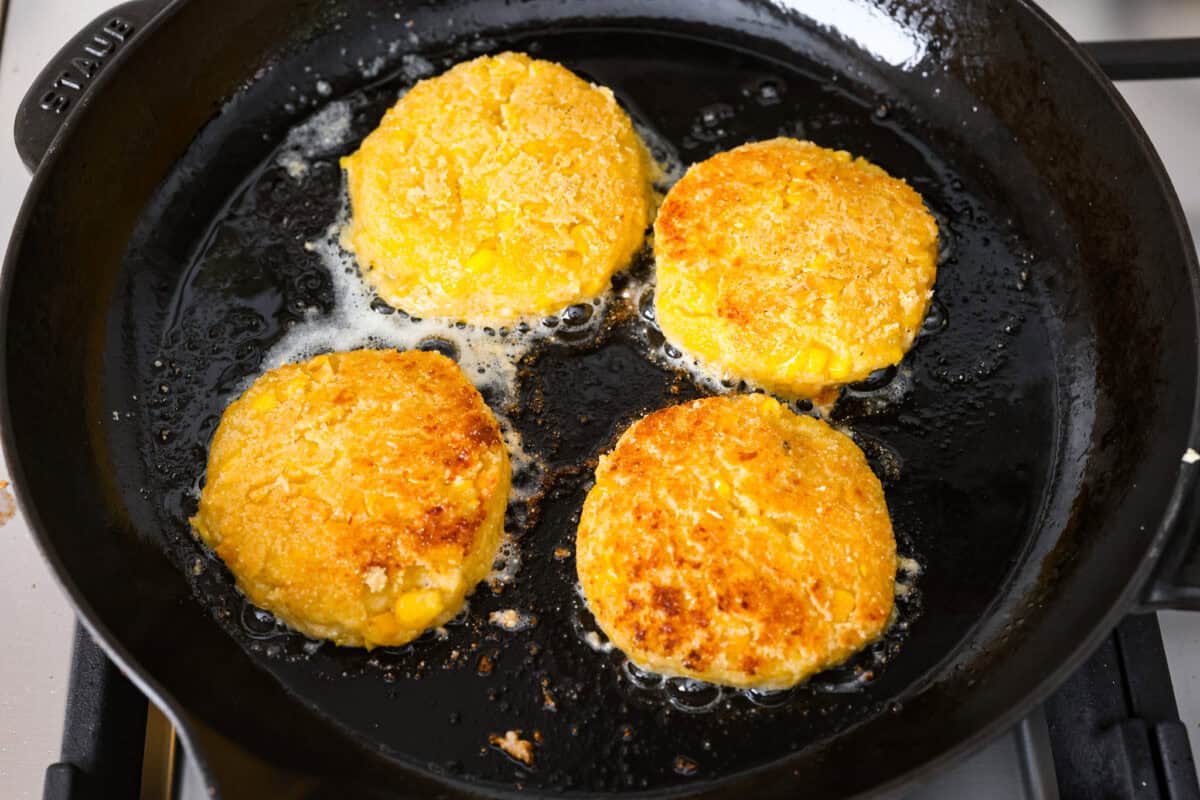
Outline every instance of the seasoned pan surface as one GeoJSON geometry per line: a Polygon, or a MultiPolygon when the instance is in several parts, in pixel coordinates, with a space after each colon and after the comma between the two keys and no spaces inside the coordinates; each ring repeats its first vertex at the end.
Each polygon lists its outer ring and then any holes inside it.
{"type": "MultiPolygon", "coordinates": [[[[775,61],[708,38],[614,28],[523,33],[506,39],[471,39],[402,60],[400,70],[376,75],[377,64],[363,63],[356,82],[328,83],[317,70],[274,89],[280,112],[300,133],[263,132],[281,145],[257,166],[229,175],[241,130],[219,121],[202,131],[144,212],[129,248],[123,290],[130,299],[114,316],[104,359],[110,373],[108,436],[142,457],[119,461],[115,484],[140,494],[139,531],[161,543],[198,602],[245,651],[299,700],[360,741],[410,766],[473,781],[531,788],[605,790],[691,785],[771,762],[883,714],[893,713],[986,613],[1030,543],[1047,500],[1060,432],[1052,291],[1037,276],[1054,271],[1053,255],[1036,251],[1012,220],[1019,217],[979,162],[950,156],[962,151],[906,106],[804,60],[775,61]],[[603,643],[577,592],[572,554],[574,528],[595,460],[630,422],[648,411],[720,389],[695,378],[657,332],[652,316],[653,264],[647,253],[616,278],[611,296],[540,327],[507,385],[483,376],[485,398],[518,434],[529,457],[515,478],[522,491],[510,508],[513,580],[477,590],[464,617],[405,648],[368,651],[320,645],[285,630],[244,602],[225,568],[193,539],[188,528],[210,438],[223,407],[278,353],[280,340],[338,316],[348,283],[329,233],[345,211],[339,157],[351,152],[412,80],[481,52],[517,49],[560,63],[613,90],[669,166],[685,165],[746,141],[787,134],[862,155],[913,184],[940,221],[942,249],[935,299],[919,341],[900,368],[848,389],[831,414],[865,450],[885,486],[902,555],[916,562],[902,573],[898,620],[883,640],[842,667],[785,694],[755,695],[639,674],[603,643]],[[533,766],[516,763],[488,743],[510,729],[535,742],[533,766]],[[515,608],[536,622],[516,632],[489,623],[490,613],[515,608]]],[[[382,324],[409,325],[395,310],[375,304],[382,324]]],[[[518,331],[495,331],[497,342],[523,339],[518,331]]],[[[353,346],[387,346],[364,336],[353,346]]]]}

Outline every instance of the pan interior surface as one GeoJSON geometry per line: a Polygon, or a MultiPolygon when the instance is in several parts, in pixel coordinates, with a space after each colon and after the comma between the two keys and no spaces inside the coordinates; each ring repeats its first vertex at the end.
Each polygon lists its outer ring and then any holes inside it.
{"type": "Polygon", "coordinates": [[[810,60],[777,61],[707,38],[652,31],[559,29],[468,40],[403,59],[398,70],[379,75],[365,63],[357,84],[331,85],[316,67],[275,88],[271,97],[296,123],[311,114],[341,117],[333,134],[308,143],[297,167],[294,135],[239,176],[237,189],[223,195],[209,187],[228,183],[232,148],[248,133],[217,121],[200,134],[142,217],[129,250],[129,275],[174,281],[166,310],[139,302],[125,306],[108,360],[136,390],[115,399],[113,429],[145,455],[138,476],[117,476],[123,487],[138,486],[155,499],[151,526],[199,602],[254,663],[324,718],[404,763],[472,781],[549,790],[655,789],[692,784],[769,763],[886,712],[952,651],[1000,593],[1038,524],[1057,438],[1056,382],[1034,253],[982,176],[947,160],[905,109],[810,60]],[[405,648],[341,649],[288,632],[242,600],[225,568],[193,539],[188,527],[210,437],[223,408],[263,367],[264,354],[289,330],[335,312],[334,277],[313,246],[337,222],[345,199],[338,157],[350,153],[412,80],[479,53],[506,49],[534,53],[610,88],[654,142],[686,164],[747,141],[789,135],[864,156],[914,185],[941,223],[942,251],[936,298],[920,340],[900,369],[848,390],[832,415],[866,451],[886,488],[902,555],[914,559],[921,571],[886,639],[847,664],[785,694],[753,695],[639,674],[593,639],[596,629],[577,592],[572,552],[574,529],[596,458],[640,414],[708,392],[667,361],[649,312],[650,259],[645,255],[616,280],[604,323],[576,331],[567,317],[522,360],[516,398],[484,395],[516,427],[541,469],[523,479],[540,484],[532,502],[513,506],[509,524],[521,557],[515,580],[497,593],[481,585],[465,617],[405,648]],[[517,763],[488,743],[512,729],[535,743],[533,766],[517,763]],[[537,623],[514,633],[488,623],[489,614],[514,608],[537,623]],[[172,224],[186,208],[189,225],[172,224]]]}

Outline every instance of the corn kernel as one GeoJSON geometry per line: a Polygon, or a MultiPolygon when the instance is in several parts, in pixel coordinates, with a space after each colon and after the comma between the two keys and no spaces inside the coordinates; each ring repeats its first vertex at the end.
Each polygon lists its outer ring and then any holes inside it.
{"type": "Polygon", "coordinates": [[[825,368],[829,359],[830,351],[822,345],[811,345],[802,351],[797,361],[800,370],[808,374],[817,374],[822,372],[825,368]]]}
{"type": "Polygon", "coordinates": [[[713,486],[718,495],[724,499],[730,499],[732,496],[732,488],[728,482],[718,479],[714,481],[713,486]]]}
{"type": "Polygon", "coordinates": [[[396,623],[399,627],[410,630],[422,630],[429,626],[433,621],[444,609],[441,593],[433,589],[426,589],[407,592],[397,596],[393,611],[396,623]]]}
{"type": "Polygon", "coordinates": [[[765,394],[760,396],[759,403],[760,410],[766,415],[779,416],[782,414],[782,406],[773,398],[765,394]]]}
{"type": "Polygon", "coordinates": [[[823,253],[818,253],[809,263],[807,266],[807,270],[813,272],[822,273],[828,268],[830,259],[823,253]]]}
{"type": "Polygon", "coordinates": [[[570,236],[574,244],[574,250],[582,253],[587,252],[591,237],[592,232],[590,227],[585,224],[579,224],[574,226],[570,230],[570,236]]]}
{"type": "Polygon", "coordinates": [[[807,179],[813,171],[814,166],[809,160],[800,160],[792,163],[787,166],[787,170],[789,175],[794,181],[800,179],[807,179]]]}
{"type": "Polygon", "coordinates": [[[544,159],[553,155],[550,147],[547,143],[540,141],[527,141],[521,145],[521,150],[525,153],[537,159],[544,159]]]}
{"type": "Polygon", "coordinates": [[[835,622],[843,622],[847,620],[856,607],[856,599],[852,593],[839,588],[834,590],[831,605],[831,613],[835,622]]]}
{"type": "Polygon", "coordinates": [[[478,249],[471,255],[466,264],[466,270],[473,272],[479,272],[487,270],[494,266],[498,260],[498,256],[494,249],[483,247],[478,249]]]}
{"type": "Polygon", "coordinates": [[[500,231],[508,231],[515,227],[517,219],[517,215],[515,211],[509,210],[500,213],[497,217],[497,225],[500,231]]]}
{"type": "Polygon", "coordinates": [[[505,127],[514,128],[521,123],[512,104],[506,102],[499,106],[499,113],[500,119],[505,127]]]}
{"type": "Polygon", "coordinates": [[[272,392],[264,392],[255,397],[251,404],[254,411],[262,413],[270,410],[278,405],[278,399],[272,392]]]}
{"type": "Polygon", "coordinates": [[[566,269],[573,272],[582,269],[583,259],[582,255],[578,252],[571,250],[565,252],[563,258],[563,264],[566,269]]]}
{"type": "Polygon", "coordinates": [[[839,353],[834,356],[829,365],[828,370],[828,374],[830,378],[837,380],[845,378],[850,373],[851,363],[849,358],[844,355],[839,353]]]}
{"type": "Polygon", "coordinates": [[[367,620],[364,631],[364,642],[368,648],[377,643],[391,641],[399,632],[400,628],[395,617],[391,614],[386,612],[372,616],[367,620]]]}
{"type": "MultiPolygon", "coordinates": [[[[416,137],[414,131],[408,128],[396,126],[389,131],[393,141],[403,149],[408,149],[412,144],[416,137]]],[[[349,161],[349,158],[344,158],[343,162],[349,161]]]]}
{"type": "Polygon", "coordinates": [[[491,191],[489,185],[483,181],[470,181],[461,183],[459,191],[462,198],[479,202],[487,202],[491,196],[491,191]]]}

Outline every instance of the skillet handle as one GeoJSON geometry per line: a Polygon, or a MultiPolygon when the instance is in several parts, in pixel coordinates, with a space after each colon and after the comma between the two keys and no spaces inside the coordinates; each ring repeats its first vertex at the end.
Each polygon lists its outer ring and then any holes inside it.
{"type": "Polygon", "coordinates": [[[30,171],[36,170],[53,143],[58,132],[73,113],[87,104],[91,90],[106,69],[119,60],[136,36],[163,7],[162,0],[135,0],[124,3],[101,15],[75,35],[50,61],[33,82],[19,106],[14,127],[16,148],[23,162],[30,171]]]}
{"type": "Polygon", "coordinates": [[[1200,37],[1162,39],[1102,41],[1083,43],[1083,47],[1095,60],[1112,81],[1133,80],[1150,80],[1184,78],[1200,78],[1200,37]]]}

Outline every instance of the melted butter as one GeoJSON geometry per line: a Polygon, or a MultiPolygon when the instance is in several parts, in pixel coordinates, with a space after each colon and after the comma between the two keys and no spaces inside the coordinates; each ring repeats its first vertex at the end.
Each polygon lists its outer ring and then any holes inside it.
{"type": "Polygon", "coordinates": [[[309,160],[320,154],[332,151],[346,143],[351,133],[352,111],[349,100],[340,100],[329,103],[302,124],[290,130],[276,158],[276,162],[285,169],[291,178],[300,179],[308,173],[309,160]]]}

